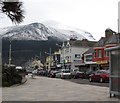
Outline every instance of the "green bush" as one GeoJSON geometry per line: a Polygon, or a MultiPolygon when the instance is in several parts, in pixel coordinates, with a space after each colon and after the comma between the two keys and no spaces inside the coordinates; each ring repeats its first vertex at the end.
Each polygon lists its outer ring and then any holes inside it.
{"type": "Polygon", "coordinates": [[[15,68],[15,66],[3,66],[2,69],[2,85],[3,87],[7,87],[15,84],[21,83],[22,79],[22,78],[18,73],[15,68]]]}

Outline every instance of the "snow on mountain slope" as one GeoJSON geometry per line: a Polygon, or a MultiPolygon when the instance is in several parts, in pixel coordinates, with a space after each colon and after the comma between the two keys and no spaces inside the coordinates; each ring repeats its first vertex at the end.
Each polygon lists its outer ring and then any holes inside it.
{"type": "MultiPolygon", "coordinates": [[[[58,21],[48,20],[50,21],[46,21],[42,23],[44,24],[49,27],[49,26],[53,28],[55,28],[59,31],[60,29],[61,33],[63,30],[63,32],[67,32],[71,34],[72,32],[72,36],[74,36],[78,38],[79,39],[81,39],[81,35],[83,38],[89,39],[87,40],[94,41],[95,40],[93,36],[91,36],[93,35],[88,32],[87,31],[76,28],[70,26],[57,22],[58,21]]],[[[68,35],[69,35],[69,34],[68,33],[68,35]]]]}
{"type": "Polygon", "coordinates": [[[56,23],[50,24],[49,25],[45,23],[44,24],[40,23],[32,23],[32,24],[20,26],[16,26],[4,28],[0,29],[0,34],[3,38],[7,38],[15,40],[48,40],[49,37],[55,38],[59,40],[66,41],[64,40],[69,40],[70,38],[74,38],[78,40],[87,39],[91,41],[94,41],[95,40],[91,34],[85,31],[80,30],[75,28],[71,28],[71,27],[56,23]]]}

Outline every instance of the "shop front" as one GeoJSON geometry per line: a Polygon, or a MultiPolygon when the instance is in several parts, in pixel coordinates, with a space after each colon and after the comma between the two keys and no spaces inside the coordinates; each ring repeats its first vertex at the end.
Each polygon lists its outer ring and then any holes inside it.
{"type": "Polygon", "coordinates": [[[108,60],[105,60],[101,61],[97,61],[98,67],[98,69],[103,70],[109,70],[109,61],[108,60]]]}

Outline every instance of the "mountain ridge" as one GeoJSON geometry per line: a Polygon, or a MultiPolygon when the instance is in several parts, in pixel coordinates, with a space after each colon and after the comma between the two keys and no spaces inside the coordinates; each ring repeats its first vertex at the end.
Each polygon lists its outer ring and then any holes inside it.
{"type": "Polygon", "coordinates": [[[90,41],[95,41],[94,37],[89,32],[83,31],[79,29],[73,28],[74,29],[70,28],[71,29],[67,28],[69,29],[65,28],[67,29],[60,28],[63,26],[59,27],[59,23],[58,25],[57,23],[58,27],[55,27],[41,23],[34,22],[36,23],[32,23],[27,25],[16,26],[4,28],[1,28],[0,32],[1,30],[0,35],[3,36],[1,37],[5,39],[8,38],[6,39],[19,40],[33,40],[44,41],[48,40],[49,37],[52,37],[62,41],[71,40],[69,39],[74,38],[78,40],[86,39],[90,41]]]}

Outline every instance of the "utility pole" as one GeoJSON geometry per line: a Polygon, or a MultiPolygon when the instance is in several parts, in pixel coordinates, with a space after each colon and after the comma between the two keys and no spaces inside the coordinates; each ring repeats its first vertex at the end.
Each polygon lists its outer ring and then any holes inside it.
{"type": "Polygon", "coordinates": [[[51,47],[49,53],[50,51],[49,55],[50,53],[50,59],[49,64],[50,62],[49,67],[49,69],[51,69],[51,47]]]}
{"type": "Polygon", "coordinates": [[[40,52],[40,61],[41,59],[41,50],[40,52]]]}
{"type": "Polygon", "coordinates": [[[64,41],[62,47],[63,55],[63,61],[62,59],[63,63],[63,68],[67,69],[65,67],[65,46],[64,41]]]}
{"type": "Polygon", "coordinates": [[[12,61],[11,56],[11,39],[10,41],[9,52],[9,67],[11,64],[11,59],[12,61]]]}

